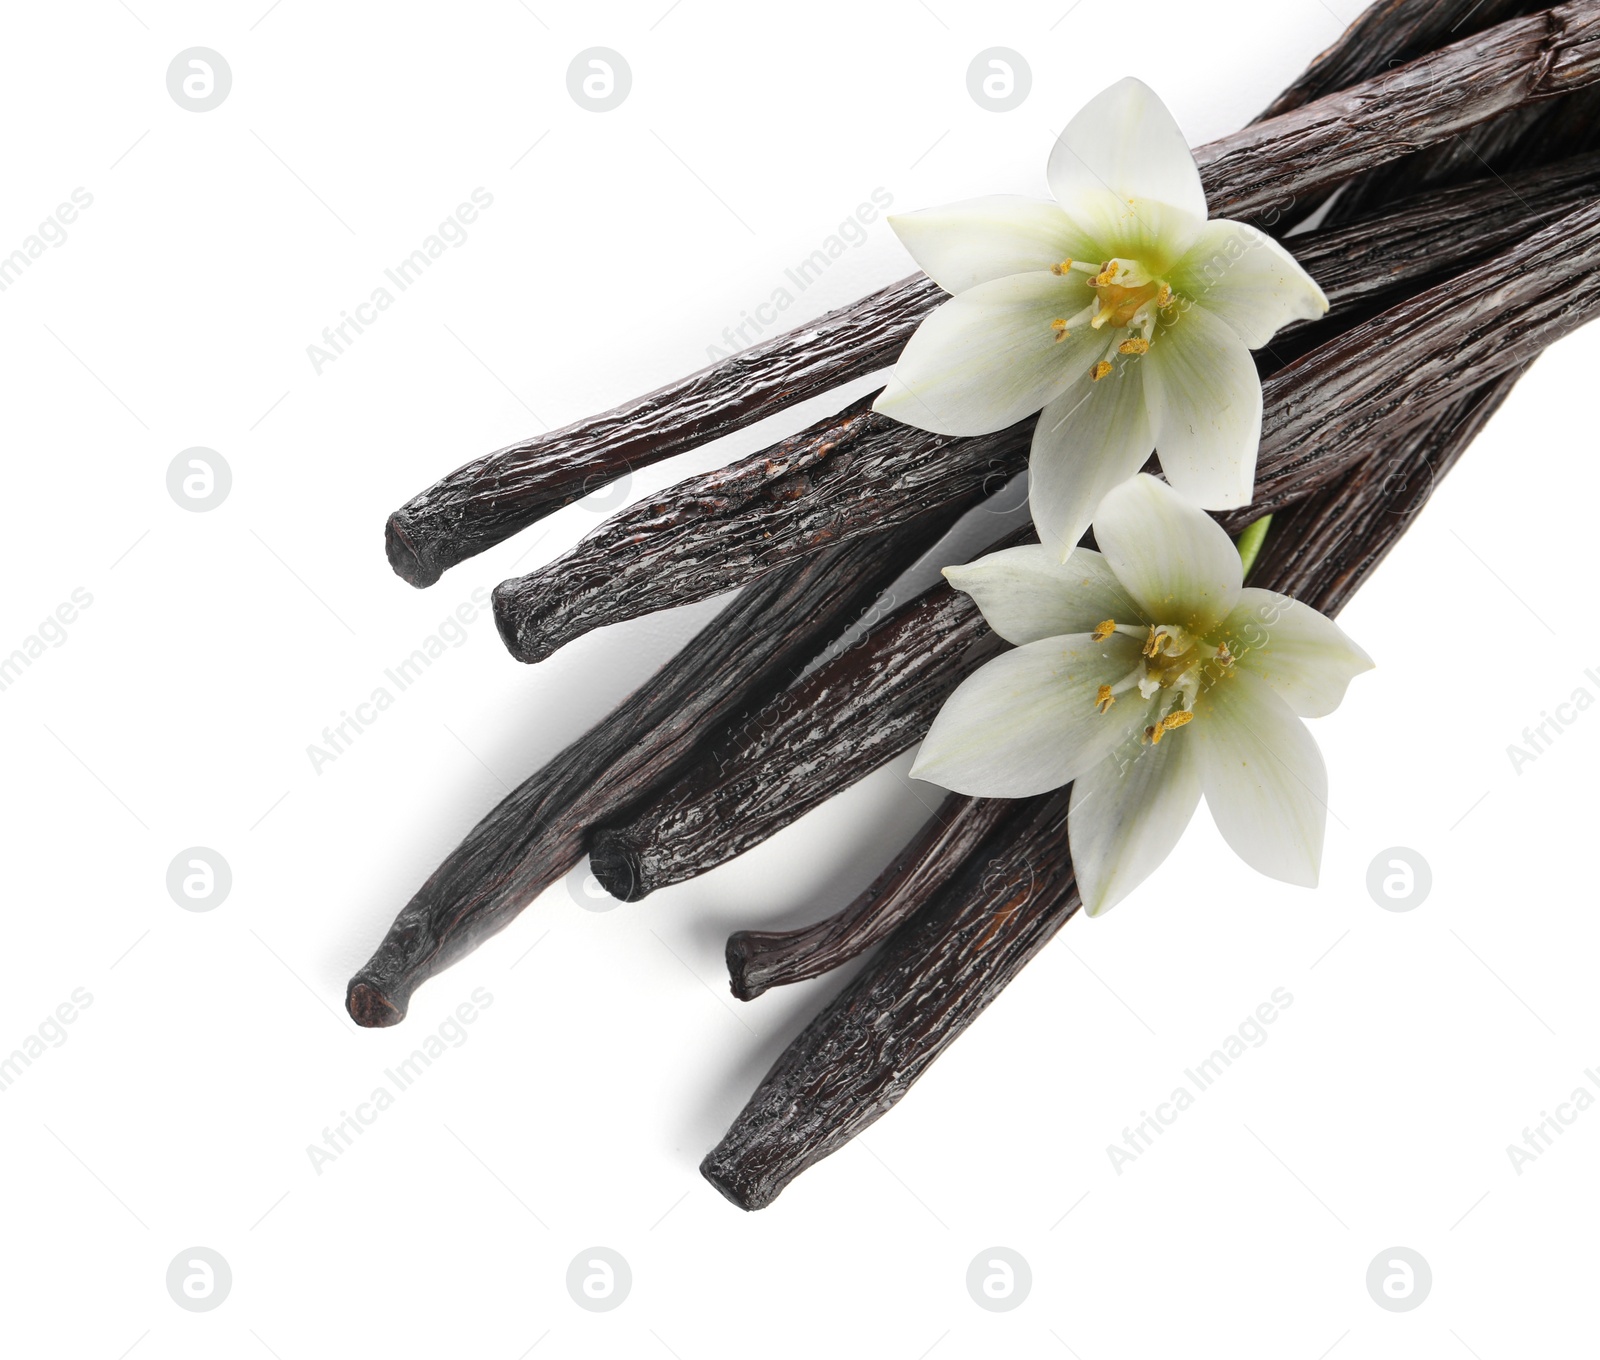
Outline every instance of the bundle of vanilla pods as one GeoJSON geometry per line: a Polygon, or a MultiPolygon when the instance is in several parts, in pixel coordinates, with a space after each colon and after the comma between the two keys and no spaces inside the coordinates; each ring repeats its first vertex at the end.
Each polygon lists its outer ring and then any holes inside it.
{"type": "MultiPolygon", "coordinates": [[[[348,987],[348,1012],[364,1027],[399,1023],[416,986],[469,952],[589,855],[595,876],[628,902],[737,856],[918,742],[954,686],[1002,647],[969,600],[941,583],[883,616],[848,648],[831,647],[963,515],[1024,468],[1033,419],[989,436],[954,439],[899,425],[871,411],[868,397],[766,450],[622,509],[553,564],[495,589],[496,624],[514,657],[536,663],[587,630],[742,587],[733,601],[644,686],[495,807],[423,885],[348,987]]],[[[1284,330],[1260,355],[1266,410],[1253,504],[1218,517],[1232,533],[1270,512],[1276,518],[1249,580],[1335,614],[1377,564],[1541,350],[1600,312],[1600,0],[1544,8],[1512,0],[1379,0],[1248,129],[1196,151],[1211,210],[1281,236],[1331,300],[1327,317],[1284,330]]],[[[733,935],[727,949],[733,993],[744,1000],[878,949],[863,971],[783,1053],[701,1170],[730,1200],[750,1210],[769,1204],[794,1177],[882,1115],[1077,909],[1061,792],[1012,802],[952,796],[856,902],[805,930],[733,935]]],[[[620,408],[468,463],[393,514],[386,544],[395,571],[418,587],[597,486],[888,366],[943,293],[920,274],[620,408]]]]}

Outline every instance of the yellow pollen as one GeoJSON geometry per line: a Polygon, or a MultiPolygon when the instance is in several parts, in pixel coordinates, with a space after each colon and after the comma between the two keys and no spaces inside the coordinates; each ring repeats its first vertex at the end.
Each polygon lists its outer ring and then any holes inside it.
{"type": "Polygon", "coordinates": [[[1118,351],[1123,354],[1134,355],[1143,355],[1149,351],[1150,345],[1148,341],[1140,337],[1135,337],[1121,343],[1118,351]]]}
{"type": "Polygon", "coordinates": [[[1158,308],[1165,308],[1171,304],[1173,297],[1173,293],[1169,284],[1162,283],[1156,298],[1156,304],[1158,308]]]}
{"type": "Polygon", "coordinates": [[[1096,703],[1097,710],[1101,715],[1105,714],[1116,701],[1109,684],[1101,684],[1098,688],[1096,703]]]}
{"type": "Polygon", "coordinates": [[[1163,632],[1158,632],[1155,626],[1151,624],[1148,638],[1142,650],[1142,654],[1148,657],[1155,657],[1161,653],[1168,639],[1168,635],[1163,632]]]}
{"type": "Polygon", "coordinates": [[[1050,267],[1050,272],[1055,275],[1062,275],[1070,269],[1074,262],[1070,259],[1066,259],[1050,267]]]}
{"type": "Polygon", "coordinates": [[[1179,710],[1167,715],[1162,721],[1163,730],[1171,731],[1188,724],[1194,717],[1192,710],[1179,710]]]}
{"type": "Polygon", "coordinates": [[[1095,642],[1103,641],[1114,633],[1117,626],[1114,619],[1106,619],[1099,623],[1093,631],[1092,637],[1095,642]]]}
{"type": "Polygon", "coordinates": [[[1147,726],[1144,733],[1144,741],[1153,745],[1159,743],[1162,728],[1158,725],[1155,726],[1147,726]]]}
{"type": "Polygon", "coordinates": [[[1097,382],[1112,372],[1113,366],[1109,361],[1102,360],[1095,365],[1091,371],[1092,380],[1097,382]]]}
{"type": "Polygon", "coordinates": [[[1101,273],[1091,278],[1090,283],[1092,287],[1098,288],[1110,285],[1114,280],[1118,272],[1119,266],[1113,261],[1103,266],[1101,273]]]}
{"type": "Polygon", "coordinates": [[[1216,659],[1219,665],[1226,666],[1231,665],[1234,659],[1226,641],[1224,641],[1218,644],[1218,650],[1216,659]]]}

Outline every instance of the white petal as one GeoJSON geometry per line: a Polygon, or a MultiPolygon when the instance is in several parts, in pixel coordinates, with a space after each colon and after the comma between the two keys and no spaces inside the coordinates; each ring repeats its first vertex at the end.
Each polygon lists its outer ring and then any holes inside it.
{"type": "Polygon", "coordinates": [[[1088,527],[1105,494],[1137,473],[1152,453],[1155,442],[1147,403],[1144,359],[1120,356],[1112,373],[1097,382],[1081,370],[1077,380],[1043,410],[1034,431],[1029,464],[1030,511],[1041,541],[1058,561],[1065,561],[1088,527]]]}
{"type": "Polygon", "coordinates": [[[902,354],[873,408],[906,424],[948,435],[977,435],[1005,428],[1042,408],[1091,362],[1085,352],[1099,344],[1099,335],[1083,325],[1064,341],[1056,341],[1051,320],[1071,318],[1089,304],[1093,292],[1079,273],[1058,276],[1043,272],[1012,275],[977,285],[940,306],[923,321],[902,354]]]}
{"type": "Polygon", "coordinates": [[[890,217],[889,223],[918,266],[947,292],[958,293],[983,282],[1013,274],[1041,271],[1073,259],[1101,262],[1102,251],[1054,202],[1011,195],[995,195],[890,217]]]}
{"type": "Polygon", "coordinates": [[[1097,644],[1085,633],[1034,642],[999,655],[963,682],[947,700],[923,742],[910,774],[956,792],[989,797],[1023,797],[1059,788],[1099,762],[1134,730],[1144,728],[1148,706],[1133,688],[1104,715],[1095,710],[1098,686],[1122,680],[1139,660],[1139,643],[1119,634],[1097,644]]]}
{"type": "Polygon", "coordinates": [[[1219,524],[1171,487],[1147,475],[1140,475],[1109,492],[1093,522],[1098,546],[1118,578],[1152,621],[1179,625],[1198,633],[1207,632],[1231,612],[1241,592],[1242,570],[1237,548],[1219,524]]]}
{"type": "Polygon", "coordinates": [[[1074,784],[1069,817],[1070,853],[1082,899],[1089,916],[1099,915],[1124,898],[1158,868],[1177,843],[1199,803],[1201,788],[1193,747],[1182,730],[1167,734],[1158,746],[1142,742],[1142,733],[1129,738],[1110,758],[1080,776],[1074,784]]]}
{"type": "Polygon", "coordinates": [[[1371,658],[1330,619],[1309,606],[1272,591],[1246,587],[1224,625],[1238,664],[1262,679],[1301,717],[1322,717],[1334,711],[1342,701],[1350,679],[1374,666],[1371,658]]]}
{"type": "Polygon", "coordinates": [[[1235,670],[1200,697],[1194,721],[1180,732],[1195,744],[1202,787],[1211,813],[1226,842],[1253,868],[1275,879],[1304,886],[1316,885],[1325,830],[1327,785],[1326,769],[1314,738],[1285,702],[1260,678],[1246,670],[1235,670]]]}
{"type": "Polygon", "coordinates": [[[1257,229],[1241,222],[1219,220],[1208,222],[1186,256],[1170,271],[1168,278],[1178,293],[1201,304],[1231,327],[1247,346],[1253,350],[1265,345],[1276,331],[1294,319],[1315,319],[1327,313],[1329,303],[1321,288],[1282,245],[1257,229]]]}
{"type": "Polygon", "coordinates": [[[1147,259],[1158,272],[1186,254],[1209,214],[1199,172],[1187,141],[1169,111],[1149,86],[1127,77],[1096,96],[1069,123],[1053,149],[1046,172],[1051,191],[1069,215],[1102,244],[1108,254],[1147,259]]]}
{"type": "Polygon", "coordinates": [[[988,555],[966,565],[945,568],[943,573],[952,586],[973,598],[991,628],[1007,641],[1017,646],[1048,638],[1092,632],[1104,620],[1141,623],[1140,613],[1100,554],[1084,548],[1063,564],[1039,544],[1025,544],[988,555]]]}
{"type": "Polygon", "coordinates": [[[1145,360],[1150,370],[1146,380],[1161,466],[1170,482],[1196,503],[1211,510],[1247,505],[1251,499],[1262,424],[1263,400],[1260,378],[1249,350],[1229,326],[1198,304],[1190,304],[1178,311],[1174,323],[1161,327],[1145,360]]]}

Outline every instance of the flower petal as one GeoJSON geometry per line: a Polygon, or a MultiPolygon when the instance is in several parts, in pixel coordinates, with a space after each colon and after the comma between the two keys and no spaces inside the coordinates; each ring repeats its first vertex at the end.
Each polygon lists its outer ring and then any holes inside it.
{"type": "Polygon", "coordinates": [[[1106,254],[1141,257],[1159,271],[1183,256],[1196,239],[1209,212],[1199,172],[1185,136],[1159,97],[1144,82],[1126,77],[1096,96],[1071,120],[1053,148],[1046,171],[1051,191],[1068,214],[1104,246],[1106,254]]]}
{"type": "Polygon", "coordinates": [[[993,195],[890,217],[888,222],[919,267],[945,290],[953,294],[1005,275],[1049,270],[1053,266],[1073,259],[1101,261],[1101,247],[1076,226],[1055,202],[1014,195],[993,195]]]}
{"type": "Polygon", "coordinates": [[[1234,670],[1199,698],[1194,721],[1181,732],[1195,744],[1202,789],[1215,823],[1228,844],[1253,868],[1275,879],[1304,886],[1316,886],[1325,829],[1327,784],[1326,768],[1315,741],[1303,723],[1265,681],[1246,670],[1234,670]]]}
{"type": "Polygon", "coordinates": [[[1231,612],[1241,593],[1242,569],[1237,547],[1218,524],[1175,489],[1143,473],[1109,492],[1094,519],[1096,540],[1109,565],[1149,619],[1157,623],[1176,624],[1198,633],[1208,632],[1231,612]]]}
{"type": "Polygon", "coordinates": [[[1200,303],[1234,330],[1248,348],[1259,349],[1278,329],[1295,319],[1315,319],[1327,313],[1329,302],[1321,288],[1282,245],[1254,227],[1233,220],[1208,221],[1187,255],[1174,266],[1167,277],[1179,294],[1200,303]]]}
{"type": "Polygon", "coordinates": [[[1036,426],[1030,453],[1029,491],[1031,515],[1042,542],[1058,561],[1066,560],[1086,530],[1107,491],[1133,477],[1146,462],[1155,445],[1146,394],[1145,360],[1137,357],[1121,357],[1112,373],[1097,382],[1081,370],[1076,381],[1044,409],[1036,426]]]}
{"type": "Polygon", "coordinates": [[[1199,505],[1211,509],[1232,508],[1250,503],[1262,428],[1263,395],[1256,366],[1246,345],[1228,325],[1197,303],[1181,308],[1175,321],[1159,329],[1146,360],[1150,370],[1146,380],[1161,467],[1171,483],[1199,505]]]}
{"type": "Polygon", "coordinates": [[[947,435],[977,435],[1002,429],[1041,409],[1092,361],[1087,354],[1101,343],[1098,334],[1084,326],[1057,342],[1051,320],[1070,319],[1088,305],[1093,293],[1079,273],[1060,276],[1040,272],[1011,275],[974,286],[940,306],[921,323],[896,365],[873,409],[904,423],[947,435]]]}
{"type": "Polygon", "coordinates": [[[1141,733],[1128,738],[1109,758],[1079,776],[1074,785],[1069,816],[1069,837],[1073,864],[1084,907],[1090,916],[1100,915],[1125,897],[1159,867],[1179,840],[1200,801],[1201,787],[1193,745],[1181,730],[1167,734],[1159,745],[1143,743],[1141,733]]]}
{"type": "Polygon", "coordinates": [[[1373,667],[1372,659],[1329,618],[1309,606],[1273,591],[1246,587],[1224,625],[1238,664],[1266,682],[1299,717],[1322,717],[1334,711],[1342,701],[1351,678],[1373,667]]]}
{"type": "Polygon", "coordinates": [[[1011,644],[1021,645],[1049,638],[1092,632],[1102,621],[1142,622],[1139,612],[1100,553],[1084,548],[1063,564],[1039,544],[1025,544],[988,555],[966,565],[944,568],[944,575],[953,587],[972,597],[992,629],[1011,644]]]}
{"type": "Polygon", "coordinates": [[[962,794],[991,797],[1024,797],[1058,788],[1101,761],[1134,730],[1143,730],[1149,705],[1132,689],[1104,715],[1096,710],[1097,687],[1121,681],[1139,661],[1139,643],[1120,634],[1098,643],[1087,633],[1040,640],[999,655],[966,679],[945,703],[923,742],[910,774],[962,794]]]}

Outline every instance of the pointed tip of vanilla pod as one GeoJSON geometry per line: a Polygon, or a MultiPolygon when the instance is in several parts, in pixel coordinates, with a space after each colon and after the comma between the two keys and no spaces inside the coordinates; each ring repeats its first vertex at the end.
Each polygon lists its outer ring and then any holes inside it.
{"type": "Polygon", "coordinates": [[[358,978],[351,981],[347,990],[346,1009],[356,1024],[364,1028],[385,1028],[398,1024],[405,1018],[406,1010],[403,1005],[397,1005],[374,984],[358,978]]]}
{"type": "Polygon", "coordinates": [[[435,584],[443,574],[438,564],[425,558],[411,532],[408,518],[403,510],[396,510],[387,520],[385,532],[385,549],[390,564],[396,575],[415,587],[424,588],[435,584]]]}
{"type": "Polygon", "coordinates": [[[703,1159],[698,1168],[701,1176],[731,1203],[748,1212],[760,1210],[771,1204],[781,1190],[783,1185],[772,1186],[770,1182],[750,1173],[735,1160],[719,1155],[722,1151],[722,1144],[703,1159]]]}
{"type": "Polygon", "coordinates": [[[765,993],[772,984],[770,969],[761,967],[761,943],[773,937],[763,932],[739,931],[729,935],[725,948],[725,960],[729,975],[730,991],[736,999],[748,1002],[765,993]]]}
{"type": "Polygon", "coordinates": [[[530,589],[527,578],[513,578],[501,582],[492,593],[493,614],[499,636],[513,658],[525,664],[536,664],[554,654],[561,644],[552,642],[539,628],[539,614],[529,612],[526,602],[530,589]]]}
{"type": "Polygon", "coordinates": [[[649,894],[653,885],[646,882],[640,853],[618,830],[602,829],[594,835],[590,850],[590,869],[595,879],[608,894],[620,901],[627,902],[639,901],[649,894]]]}

